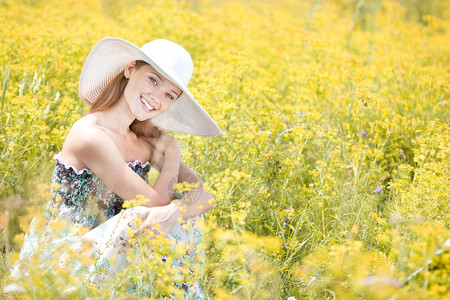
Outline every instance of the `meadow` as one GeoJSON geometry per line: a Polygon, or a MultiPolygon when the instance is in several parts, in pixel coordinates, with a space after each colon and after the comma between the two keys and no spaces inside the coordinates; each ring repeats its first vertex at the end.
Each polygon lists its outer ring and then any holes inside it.
{"type": "MultiPolygon", "coordinates": [[[[202,271],[195,262],[190,266],[194,271],[189,280],[199,282],[210,299],[418,299],[450,299],[450,132],[448,115],[450,71],[450,6],[446,0],[335,0],[163,0],[159,1],[67,0],[0,0],[0,106],[0,289],[7,286],[10,265],[15,261],[30,220],[40,214],[40,206],[50,199],[49,185],[54,163],[52,156],[59,151],[73,122],[88,111],[88,106],[79,99],[77,85],[83,63],[91,48],[101,39],[108,36],[120,37],[138,45],[157,38],[165,38],[183,45],[193,57],[195,70],[189,85],[193,94],[227,134],[212,138],[174,134],[182,149],[184,162],[198,173],[215,195],[216,205],[205,215],[202,271]]],[[[20,283],[24,290],[19,294],[0,294],[9,299],[115,299],[145,298],[149,295],[129,292],[123,285],[138,279],[139,270],[148,270],[144,279],[154,283],[153,297],[159,294],[179,299],[187,296],[170,282],[182,280],[158,259],[147,263],[130,253],[133,268],[128,269],[111,285],[98,288],[85,283],[51,261],[54,272],[39,268],[39,262],[30,261],[30,275],[20,283]]],[[[157,255],[173,255],[182,250],[172,248],[163,240],[159,240],[157,255]]]]}

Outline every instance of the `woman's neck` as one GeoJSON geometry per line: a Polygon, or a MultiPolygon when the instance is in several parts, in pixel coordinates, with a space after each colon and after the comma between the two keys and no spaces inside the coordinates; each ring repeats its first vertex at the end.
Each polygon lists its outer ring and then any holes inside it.
{"type": "Polygon", "coordinates": [[[115,105],[103,111],[95,112],[95,113],[99,119],[98,121],[101,126],[114,130],[116,130],[121,133],[124,134],[130,131],[129,127],[135,119],[130,110],[126,102],[121,98],[115,105]]]}

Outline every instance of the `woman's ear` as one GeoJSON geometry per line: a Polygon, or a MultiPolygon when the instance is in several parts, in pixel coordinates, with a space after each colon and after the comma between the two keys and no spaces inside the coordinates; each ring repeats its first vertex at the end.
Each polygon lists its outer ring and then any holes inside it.
{"type": "Polygon", "coordinates": [[[126,78],[130,78],[132,71],[133,71],[136,64],[136,61],[133,61],[129,63],[126,67],[124,71],[124,75],[126,78]]]}

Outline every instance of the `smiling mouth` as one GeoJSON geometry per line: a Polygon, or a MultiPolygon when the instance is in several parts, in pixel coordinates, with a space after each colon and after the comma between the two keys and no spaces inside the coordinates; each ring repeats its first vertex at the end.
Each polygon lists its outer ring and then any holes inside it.
{"type": "Polygon", "coordinates": [[[141,103],[143,103],[146,108],[150,111],[153,111],[157,109],[155,108],[149,103],[148,103],[146,99],[144,99],[141,95],[140,99],[141,103]]]}

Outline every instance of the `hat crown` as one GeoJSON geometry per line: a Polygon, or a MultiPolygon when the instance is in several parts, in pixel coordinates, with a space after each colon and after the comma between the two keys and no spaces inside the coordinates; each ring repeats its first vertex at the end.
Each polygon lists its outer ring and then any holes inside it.
{"type": "Polygon", "coordinates": [[[181,46],[173,42],[163,39],[157,39],[142,45],[141,50],[163,70],[173,77],[177,78],[181,81],[180,83],[187,87],[193,72],[193,62],[189,53],[181,46]]]}

